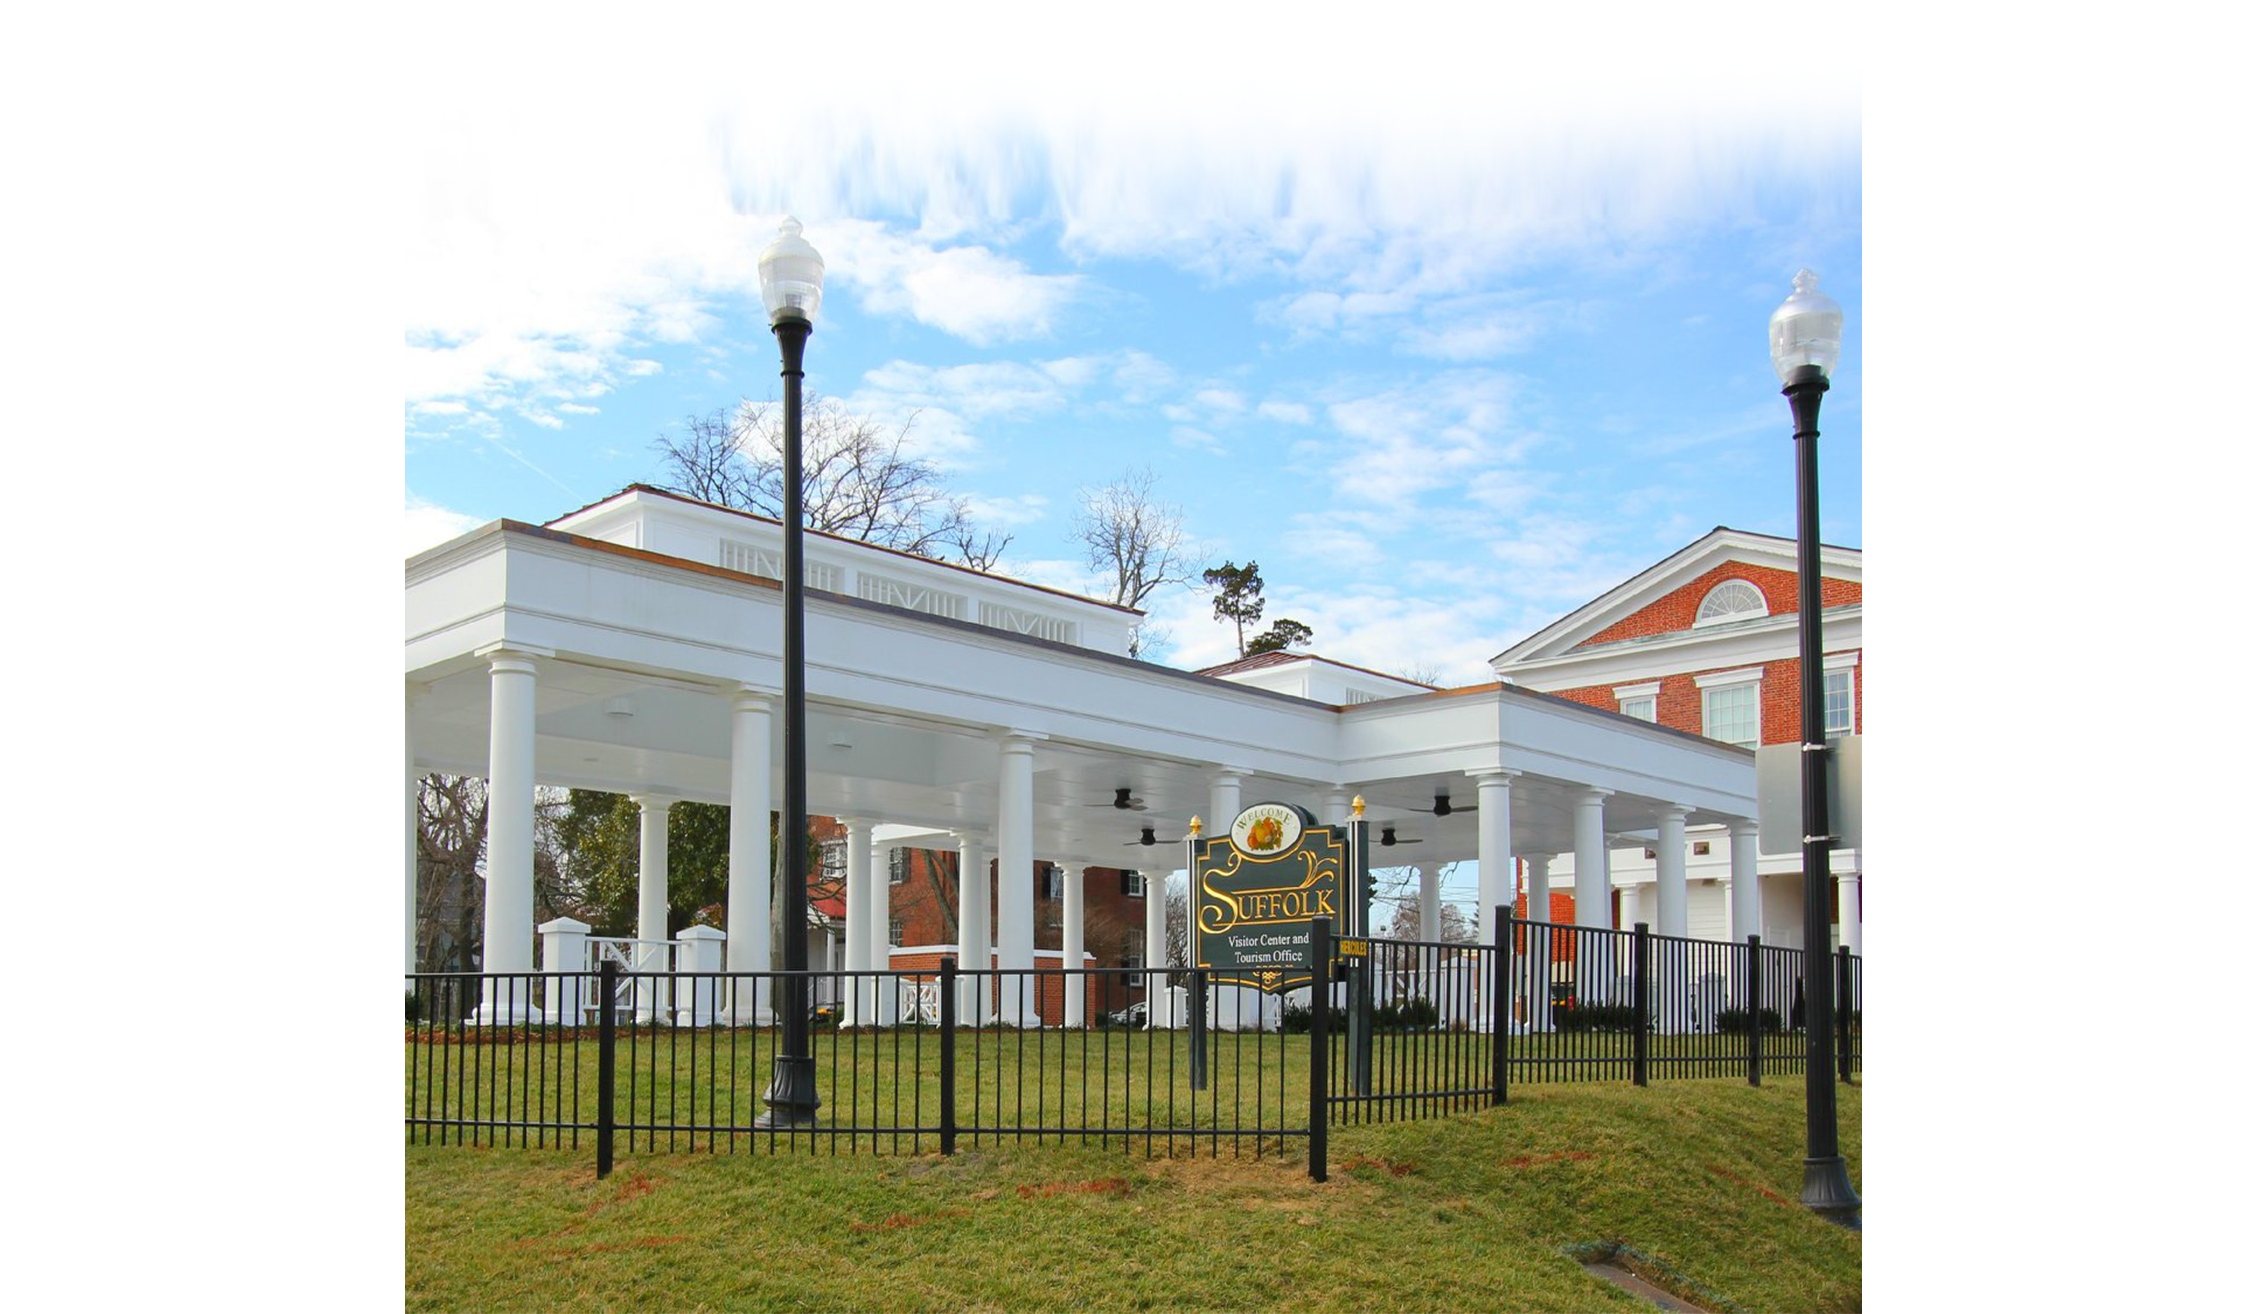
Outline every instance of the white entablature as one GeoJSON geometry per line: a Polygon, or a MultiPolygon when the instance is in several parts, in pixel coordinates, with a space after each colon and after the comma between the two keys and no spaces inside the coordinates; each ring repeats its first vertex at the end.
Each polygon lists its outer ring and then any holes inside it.
{"type": "MultiPolygon", "coordinates": [[[[811,530],[805,538],[805,587],[1103,652],[1126,653],[1139,611],[811,530]]],[[[633,485],[614,496],[551,521],[546,527],[773,580],[781,579],[782,537],[777,519],[727,509],[642,485],[633,485]]]]}

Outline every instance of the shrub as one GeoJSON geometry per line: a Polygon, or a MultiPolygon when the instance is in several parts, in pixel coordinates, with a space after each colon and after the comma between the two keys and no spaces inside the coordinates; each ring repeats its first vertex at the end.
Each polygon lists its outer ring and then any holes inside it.
{"type": "MultiPolygon", "coordinates": [[[[1640,1014],[1636,1006],[1624,1004],[1568,1004],[1560,1009],[1555,1024],[1560,1030],[1572,1032],[1635,1032],[1640,1014]]],[[[1652,1027],[1647,1017],[1648,1031],[1652,1027]]]]}
{"type": "Polygon", "coordinates": [[[1402,1027],[1409,1030],[1430,1030],[1438,1025],[1439,1017],[1437,1005],[1430,999],[1419,996],[1405,1000],[1400,1009],[1400,1022],[1402,1027]]]}
{"type": "Polygon", "coordinates": [[[422,1020],[424,1012],[424,1002],[421,994],[413,992],[405,992],[406,1022],[415,1023],[422,1020]]]}
{"type": "MultiPolygon", "coordinates": [[[[1748,1030],[1749,1016],[1746,1008],[1733,1007],[1720,1010],[1716,1016],[1717,1031],[1743,1033],[1748,1030]]],[[[1782,1019],[1775,1008],[1765,1007],[1760,1012],[1760,1029],[1765,1033],[1776,1033],[1782,1030],[1782,1019]]]]}

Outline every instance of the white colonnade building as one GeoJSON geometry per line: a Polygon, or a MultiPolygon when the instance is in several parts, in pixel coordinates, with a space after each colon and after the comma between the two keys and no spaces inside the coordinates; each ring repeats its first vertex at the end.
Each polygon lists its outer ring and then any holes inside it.
{"type": "MultiPolygon", "coordinates": [[[[1607,836],[1682,822],[1750,829],[1757,809],[1753,752],[1498,683],[1439,691],[1301,656],[1310,679],[1285,692],[1286,670],[1200,675],[1123,657],[1137,612],[1048,589],[814,533],[808,539],[809,810],[849,821],[844,966],[885,965],[889,847],[959,848],[963,872],[1031,872],[1033,862],[1140,869],[1148,880],[1147,961],[1163,962],[1162,883],[1181,863],[1189,817],[1216,834],[1242,805],[1264,799],[1297,803],[1336,824],[1359,793],[1371,819],[1426,847],[1370,854],[1375,866],[1419,860],[1433,867],[1425,925],[1438,926],[1436,864],[1476,861],[1482,927],[1515,895],[1517,858],[1572,852],[1580,922],[1607,925],[1607,836]],[[1135,845],[1146,825],[1159,843],[1135,845]]],[[[410,558],[405,569],[409,876],[404,969],[415,972],[416,780],[430,770],[489,780],[483,971],[534,970],[533,821],[537,786],[579,787],[639,796],[659,837],[670,802],[692,800],[732,806],[726,930],[719,967],[771,971],[770,815],[781,795],[780,532],[776,522],[636,486],[542,527],[501,520],[410,558]]],[[[994,927],[974,881],[962,883],[962,960],[997,956],[1004,969],[1038,964],[1031,899],[1002,897],[994,927]]]]}

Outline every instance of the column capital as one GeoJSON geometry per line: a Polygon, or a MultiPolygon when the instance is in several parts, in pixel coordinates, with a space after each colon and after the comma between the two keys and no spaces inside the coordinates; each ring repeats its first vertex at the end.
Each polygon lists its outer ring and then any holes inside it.
{"type": "Polygon", "coordinates": [[[1600,804],[1614,795],[1615,791],[1598,786],[1579,786],[1576,790],[1577,804],[1600,804]]]}
{"type": "Polygon", "coordinates": [[[1483,786],[1494,785],[1507,785],[1522,774],[1519,770],[1495,767],[1465,769],[1464,774],[1483,786]]]}
{"type": "Polygon", "coordinates": [[[959,845],[980,848],[989,847],[990,831],[981,829],[954,828],[948,831],[959,845]]]}
{"type": "Polygon", "coordinates": [[[1213,780],[1217,783],[1225,783],[1255,774],[1255,768],[1225,765],[1216,765],[1211,768],[1213,780]]]}
{"type": "Polygon", "coordinates": [[[1050,739],[1047,734],[1020,728],[1009,727],[996,730],[991,737],[999,743],[1002,751],[1026,753],[1031,752],[1037,743],[1050,739]]]}
{"type": "Polygon", "coordinates": [[[640,792],[627,795],[643,811],[657,810],[665,815],[672,804],[686,801],[678,796],[649,792],[640,792]]]}
{"type": "Polygon", "coordinates": [[[1668,802],[1660,805],[1657,810],[1659,817],[1664,820],[1671,818],[1680,819],[1687,819],[1696,809],[1693,805],[1674,802],[1668,802]]]}
{"type": "Polygon", "coordinates": [[[741,683],[726,686],[722,691],[735,712],[770,712],[780,696],[779,692],[756,685],[741,683]]]}
{"type": "Polygon", "coordinates": [[[511,642],[497,642],[475,649],[474,655],[487,662],[490,673],[534,673],[536,660],[555,656],[554,650],[538,646],[511,642]]]}
{"type": "Polygon", "coordinates": [[[1759,822],[1752,818],[1732,818],[1728,824],[1728,829],[1733,838],[1755,838],[1759,831],[1759,822]]]}

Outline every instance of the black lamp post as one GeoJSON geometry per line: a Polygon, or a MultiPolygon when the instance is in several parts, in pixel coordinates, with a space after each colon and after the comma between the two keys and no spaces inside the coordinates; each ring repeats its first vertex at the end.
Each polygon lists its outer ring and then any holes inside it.
{"type": "Polygon", "coordinates": [[[1805,268],[1794,277],[1794,291],[1770,318],[1772,358],[1793,411],[1798,470],[1799,648],[1801,739],[1804,977],[1806,1040],[1807,1148],[1802,1203],[1829,1220],[1852,1229],[1860,1227],[1860,1205],[1838,1148],[1833,1029],[1834,1001],[1828,938],[1829,856],[1832,842],[1826,810],[1826,749],[1823,708],[1822,598],[1817,459],[1818,416],[1839,351],[1843,317],[1838,304],[1817,291],[1816,274],[1805,268]]]}
{"type": "Polygon", "coordinates": [[[780,1046],[759,1127],[812,1125],[819,1104],[809,1037],[807,921],[808,848],[801,417],[803,355],[821,300],[824,265],[817,251],[800,236],[802,226],[790,215],[758,261],[762,295],[781,353],[786,433],[783,454],[782,567],[784,599],[783,677],[786,712],[784,735],[784,805],[781,818],[782,889],[778,915],[784,930],[775,1005],[781,1018],[780,1046]]]}

